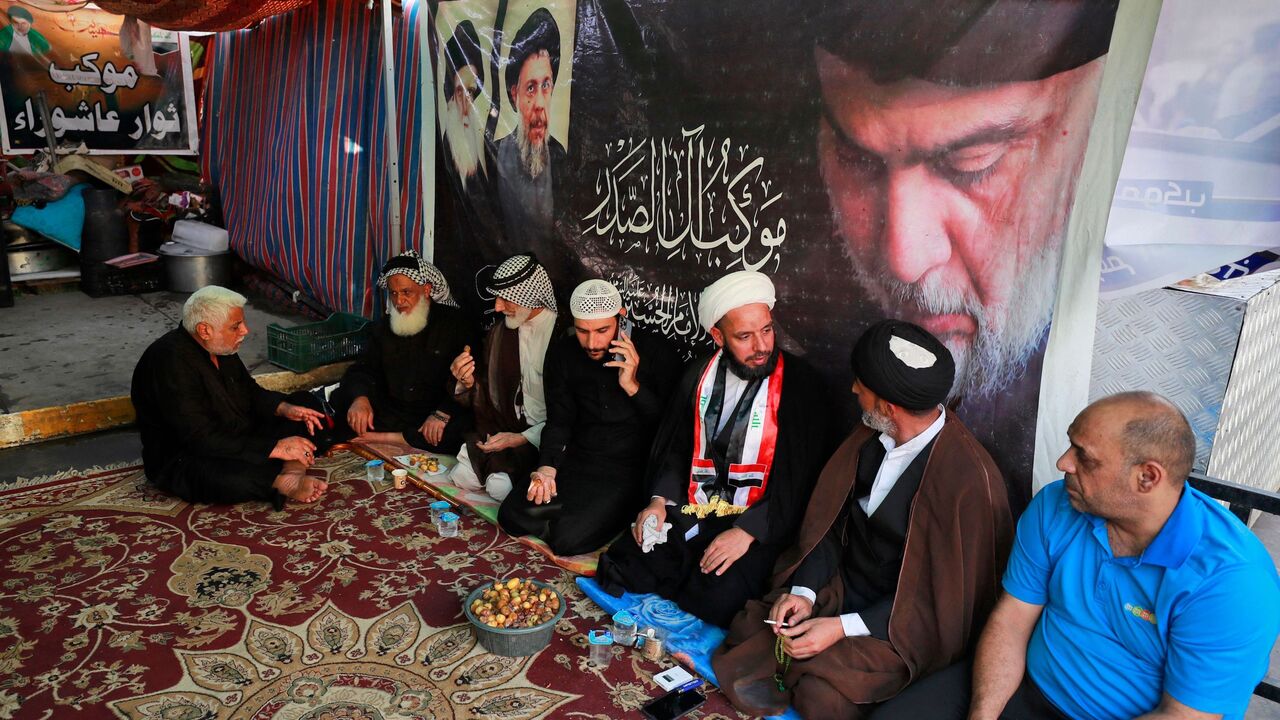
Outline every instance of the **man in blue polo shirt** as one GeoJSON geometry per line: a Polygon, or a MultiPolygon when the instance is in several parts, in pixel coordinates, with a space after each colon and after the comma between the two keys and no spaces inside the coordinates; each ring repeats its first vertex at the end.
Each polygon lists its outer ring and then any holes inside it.
{"type": "Polygon", "coordinates": [[[878,711],[874,718],[953,717],[974,720],[1050,718],[1243,718],[1253,688],[1266,672],[1271,648],[1280,630],[1280,579],[1266,549],[1238,519],[1184,482],[1194,462],[1194,437],[1184,416],[1165,399],[1152,393],[1130,392],[1104,398],[1085,409],[1068,428],[1070,446],[1057,463],[1065,479],[1042,489],[1022,516],[1003,583],[1005,591],[980,638],[973,664],[952,667],[920,682],[878,711]]]}

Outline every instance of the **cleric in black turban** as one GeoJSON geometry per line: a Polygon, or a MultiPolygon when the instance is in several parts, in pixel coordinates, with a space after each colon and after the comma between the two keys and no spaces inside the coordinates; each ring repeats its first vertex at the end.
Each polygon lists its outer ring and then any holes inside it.
{"type": "Polygon", "coordinates": [[[948,348],[930,333],[917,325],[897,320],[883,320],[869,327],[855,344],[851,354],[851,361],[855,377],[884,400],[910,410],[918,411],[933,408],[946,400],[955,378],[955,363],[948,348]]]}

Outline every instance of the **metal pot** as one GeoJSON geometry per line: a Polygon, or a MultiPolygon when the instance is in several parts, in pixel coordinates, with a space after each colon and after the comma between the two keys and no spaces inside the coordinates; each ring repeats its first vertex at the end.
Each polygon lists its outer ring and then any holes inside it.
{"type": "Polygon", "coordinates": [[[62,246],[51,242],[40,242],[36,243],[26,243],[6,250],[8,268],[11,276],[59,270],[76,265],[76,254],[62,246]]]}
{"type": "Polygon", "coordinates": [[[167,289],[174,292],[192,292],[209,285],[227,285],[231,277],[231,255],[230,251],[212,252],[175,242],[163,244],[158,250],[165,267],[167,289]]]}

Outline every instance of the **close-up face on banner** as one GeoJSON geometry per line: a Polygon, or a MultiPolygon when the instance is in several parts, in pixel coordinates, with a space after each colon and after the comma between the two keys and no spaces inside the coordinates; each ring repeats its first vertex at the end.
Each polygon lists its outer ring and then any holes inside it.
{"type": "Polygon", "coordinates": [[[599,276],[619,286],[636,322],[664,333],[692,356],[710,346],[697,320],[697,294],[709,281],[743,268],[769,274],[779,289],[776,317],[782,347],[807,355],[836,387],[848,387],[849,344],[864,327],[887,317],[921,324],[946,344],[956,358],[956,380],[947,402],[993,454],[1009,478],[1015,505],[1027,500],[1042,361],[1053,311],[1061,252],[1115,17],[1115,2],[824,2],[797,7],[776,1],[680,4],[636,2],[622,6],[583,0],[575,6],[462,0],[441,4],[437,14],[439,99],[456,230],[476,254],[467,261],[478,268],[513,252],[533,251],[562,288],[599,276]],[[449,146],[467,96],[487,112],[484,149],[461,153],[449,146]]]}
{"type": "Polygon", "coordinates": [[[198,144],[190,51],[184,34],[165,31],[153,37],[151,27],[136,20],[89,7],[44,9],[25,3],[0,1],[0,125],[5,154],[25,154],[49,147],[51,139],[56,145],[85,148],[89,154],[195,154],[198,144]]]}

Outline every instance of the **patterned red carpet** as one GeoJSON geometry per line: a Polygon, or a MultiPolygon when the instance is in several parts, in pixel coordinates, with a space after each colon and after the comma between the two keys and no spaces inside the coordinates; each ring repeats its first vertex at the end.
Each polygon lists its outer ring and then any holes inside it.
{"type": "MultiPolygon", "coordinates": [[[[586,664],[585,633],[604,624],[602,612],[577,591],[571,575],[476,516],[464,515],[459,538],[439,538],[428,518],[429,495],[414,489],[399,491],[364,480],[362,456],[342,451],[322,461],[314,472],[328,476],[331,491],[314,506],[292,504],[277,513],[264,502],[230,506],[192,506],[149,489],[138,468],[64,474],[0,494],[0,718],[108,717],[183,720],[234,718],[329,720],[592,718],[638,717],[637,707],[662,693],[651,677],[670,663],[647,662],[634,651],[614,647],[615,660],[602,672],[586,664]],[[535,577],[555,584],[568,603],[549,648],[530,658],[502,658],[483,651],[460,613],[461,598],[482,582],[508,576],[535,577]]],[[[693,718],[739,717],[715,691],[693,718]]]]}

